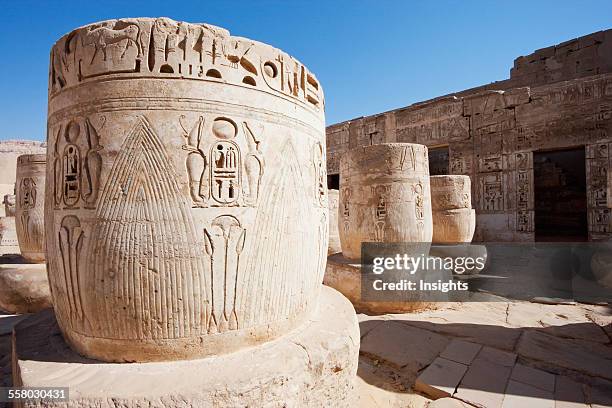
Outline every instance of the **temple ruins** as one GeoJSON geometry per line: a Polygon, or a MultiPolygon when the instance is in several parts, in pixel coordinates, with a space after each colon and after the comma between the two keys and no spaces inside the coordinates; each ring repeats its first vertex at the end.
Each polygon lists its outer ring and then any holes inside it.
{"type": "Polygon", "coordinates": [[[472,182],[472,196],[477,216],[475,241],[542,241],[562,239],[566,241],[605,240],[612,238],[612,219],[608,205],[607,182],[612,160],[612,66],[612,30],[606,30],[564,42],[515,59],[509,79],[451,94],[391,111],[334,124],[327,127],[327,150],[328,184],[330,188],[339,188],[340,156],[345,152],[359,146],[390,142],[420,143],[429,147],[431,174],[470,175],[472,182]],[[570,207],[562,202],[573,202],[570,207]]]}

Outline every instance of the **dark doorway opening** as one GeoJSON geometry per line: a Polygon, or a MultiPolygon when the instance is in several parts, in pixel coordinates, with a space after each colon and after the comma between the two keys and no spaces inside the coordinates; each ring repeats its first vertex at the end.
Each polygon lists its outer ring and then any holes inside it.
{"type": "Polygon", "coordinates": [[[339,174],[333,174],[327,176],[327,181],[328,189],[334,189],[338,190],[339,188],[339,174]]]}
{"type": "Polygon", "coordinates": [[[429,169],[430,175],[445,175],[449,174],[449,150],[448,146],[433,148],[428,149],[429,165],[429,169]]]}
{"type": "Polygon", "coordinates": [[[585,151],[584,147],[571,149],[551,151],[534,152],[534,189],[535,219],[535,240],[541,242],[557,242],[562,241],[573,242],[588,241],[585,151]]]}

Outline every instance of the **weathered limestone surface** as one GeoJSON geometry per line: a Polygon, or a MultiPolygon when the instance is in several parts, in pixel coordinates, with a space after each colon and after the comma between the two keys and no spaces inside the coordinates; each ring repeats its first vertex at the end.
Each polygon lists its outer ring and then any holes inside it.
{"type": "Polygon", "coordinates": [[[226,353],[277,338],[304,323],[316,305],[324,272],[328,243],[328,209],[326,180],[323,93],[318,80],[300,62],[270,45],[230,35],[227,30],[209,25],[178,22],[165,18],[139,18],[106,21],[78,28],[60,39],[52,49],[50,66],[45,233],[48,253],[58,254],[47,261],[57,320],[69,344],[85,356],[110,361],[174,360],[226,353]]]}
{"type": "Polygon", "coordinates": [[[0,309],[13,314],[34,313],[52,306],[45,264],[2,264],[0,267],[0,309]]]}
{"type": "Polygon", "coordinates": [[[44,200],[46,169],[46,154],[29,154],[19,156],[17,164],[16,199],[15,215],[17,235],[22,256],[29,262],[40,263],[45,262],[44,235],[44,200]]]}
{"type": "Polygon", "coordinates": [[[340,173],[340,197],[338,223],[343,255],[348,259],[359,260],[361,256],[361,242],[409,242],[422,243],[431,242],[432,235],[431,202],[427,148],[423,145],[396,143],[360,147],[349,151],[341,158],[340,173]]]}
{"type": "Polygon", "coordinates": [[[19,248],[15,222],[15,217],[0,217],[0,255],[11,254],[20,254],[20,250],[19,248]]]}
{"type": "Polygon", "coordinates": [[[16,198],[14,194],[5,194],[4,197],[3,201],[5,212],[5,216],[12,217],[16,216],[15,215],[16,198]]]}
{"type": "Polygon", "coordinates": [[[469,176],[453,175],[441,175],[430,177],[432,200],[433,234],[432,243],[470,243],[473,237],[476,223],[475,212],[471,207],[471,182],[469,176]]]}
{"type": "Polygon", "coordinates": [[[338,226],[339,190],[330,189],[328,190],[329,210],[329,234],[328,255],[341,252],[341,245],[338,226]]]}
{"type": "Polygon", "coordinates": [[[474,234],[476,223],[476,217],[475,210],[470,208],[463,209],[443,210],[433,211],[433,218],[434,232],[432,240],[433,243],[460,243],[471,242],[474,234]]]}
{"type": "MultiPolygon", "coordinates": [[[[20,140],[21,141],[11,140],[6,141],[0,141],[0,198],[7,194],[15,194],[16,171],[17,157],[23,154],[28,154],[45,153],[46,149],[46,144],[41,142],[20,140]]],[[[3,206],[0,206],[0,217],[7,215],[3,206]]]]}
{"type": "Polygon", "coordinates": [[[355,313],[350,303],[333,289],[323,288],[319,307],[314,316],[298,329],[279,339],[257,347],[198,360],[150,363],[117,364],[86,360],[70,350],[63,340],[51,312],[42,312],[18,324],[15,330],[14,377],[18,386],[58,386],[70,388],[70,403],[26,403],[24,407],[80,407],[85,406],[108,407],[169,407],[268,406],[347,407],[354,406],[354,381],[358,363],[359,329],[355,313]]]}
{"type": "Polygon", "coordinates": [[[606,30],[540,50],[529,56],[517,58],[509,79],[392,111],[335,124],[327,127],[328,171],[330,175],[340,174],[339,158],[350,149],[365,145],[396,142],[419,143],[430,147],[449,146],[449,174],[468,175],[472,181],[472,195],[477,216],[475,241],[534,241],[534,178],[533,151],[541,150],[571,148],[584,145],[586,150],[588,227],[590,240],[608,240],[612,238],[612,211],[607,204],[606,172],[612,169],[612,122],[609,118],[612,113],[612,30],[606,30]]]}

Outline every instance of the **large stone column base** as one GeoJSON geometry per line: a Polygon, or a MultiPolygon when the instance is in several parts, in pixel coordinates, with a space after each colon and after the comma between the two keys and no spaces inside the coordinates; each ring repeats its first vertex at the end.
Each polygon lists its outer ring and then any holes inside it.
{"type": "MultiPolygon", "coordinates": [[[[350,300],[357,311],[369,314],[404,313],[425,310],[435,309],[441,304],[439,303],[450,300],[441,294],[435,302],[424,299],[419,299],[421,292],[415,292],[414,297],[405,301],[363,301],[361,294],[361,264],[357,263],[346,258],[340,253],[328,256],[326,270],[324,278],[324,284],[333,288],[339,291],[350,300]]],[[[446,270],[439,270],[431,273],[429,276],[433,282],[438,279],[447,280],[451,279],[452,275],[450,271],[446,270]]]]}
{"type": "Polygon", "coordinates": [[[353,388],[357,370],[359,346],[359,328],[353,307],[342,295],[330,288],[323,287],[318,310],[312,318],[298,329],[274,341],[234,353],[196,360],[150,363],[104,363],[83,358],[72,351],[63,340],[52,312],[46,311],[33,316],[17,325],[14,332],[13,379],[15,385],[30,387],[69,387],[70,403],[28,402],[24,407],[148,407],[152,408],[183,407],[256,406],[278,407],[285,406],[351,406],[353,402],[353,388]]]}
{"type": "Polygon", "coordinates": [[[13,314],[33,313],[52,307],[51,296],[48,282],[46,264],[2,264],[0,267],[0,309],[13,314]]]}

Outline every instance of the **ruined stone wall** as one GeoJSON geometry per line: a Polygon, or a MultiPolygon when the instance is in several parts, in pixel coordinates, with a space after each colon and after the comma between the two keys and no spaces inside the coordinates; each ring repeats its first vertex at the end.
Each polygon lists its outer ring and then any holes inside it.
{"type": "Polygon", "coordinates": [[[476,240],[503,241],[534,241],[534,188],[533,151],[585,146],[589,239],[594,240],[612,240],[612,224],[607,201],[607,173],[612,167],[612,85],[612,29],[541,50],[529,56],[517,58],[510,80],[498,82],[504,90],[488,90],[477,88],[377,115],[370,116],[333,125],[327,128],[328,174],[338,174],[338,158],[348,149],[356,146],[386,142],[405,142],[426,144],[429,148],[449,146],[449,174],[471,175],[474,206],[477,212],[476,240]],[[521,86],[534,81],[536,86],[521,86]]]}

